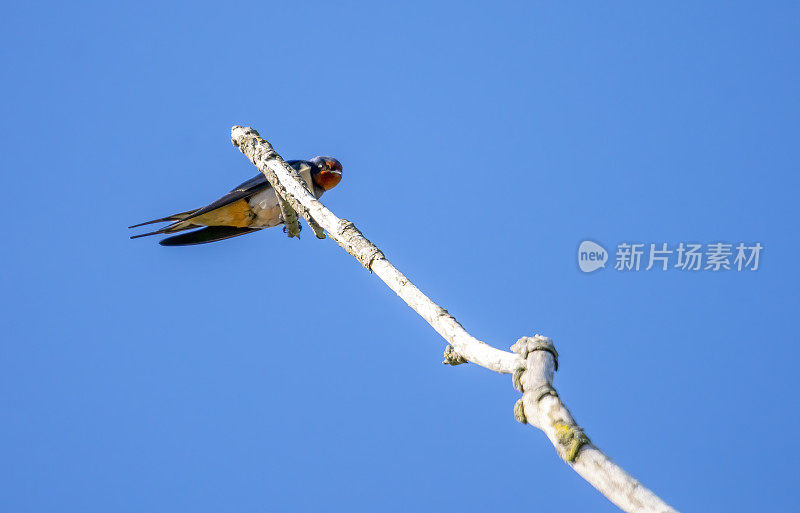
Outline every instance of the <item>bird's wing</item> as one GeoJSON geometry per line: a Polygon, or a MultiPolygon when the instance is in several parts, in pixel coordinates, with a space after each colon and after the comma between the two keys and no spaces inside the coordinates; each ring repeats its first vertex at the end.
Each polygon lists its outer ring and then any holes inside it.
{"type": "MultiPolygon", "coordinates": [[[[192,212],[187,216],[180,219],[181,220],[173,224],[175,225],[199,216],[208,212],[212,211],[241,199],[247,198],[261,191],[271,188],[271,186],[263,174],[259,174],[237,186],[224,196],[206,206],[192,212]]],[[[300,160],[287,161],[288,164],[296,169],[306,161],[300,160]]]]}
{"type": "Polygon", "coordinates": [[[181,223],[239,200],[247,198],[255,194],[271,187],[263,174],[259,174],[236,187],[225,195],[211,203],[190,213],[189,215],[179,220],[181,223]]]}
{"type": "MultiPolygon", "coordinates": [[[[134,225],[128,228],[133,228],[154,223],[171,221],[173,223],[155,231],[130,237],[134,238],[186,230],[197,227],[194,225],[185,225],[184,222],[239,200],[246,198],[271,187],[263,174],[259,174],[254,177],[238,185],[225,195],[213,202],[201,208],[134,225]]],[[[296,169],[300,168],[305,161],[299,160],[292,160],[286,162],[296,169]]]]}
{"type": "MultiPolygon", "coordinates": [[[[128,227],[134,228],[150,224],[162,222],[171,222],[173,223],[157,231],[132,237],[134,238],[161,233],[169,232],[180,223],[236,201],[271,187],[263,175],[259,174],[237,186],[224,196],[206,206],[200,208],[137,224],[128,227]]],[[[183,229],[192,228],[188,226],[183,229]]]]}

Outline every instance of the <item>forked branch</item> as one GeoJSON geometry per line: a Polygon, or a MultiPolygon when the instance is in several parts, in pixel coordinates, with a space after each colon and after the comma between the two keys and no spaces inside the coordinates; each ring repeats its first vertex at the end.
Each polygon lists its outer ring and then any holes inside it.
{"type": "Polygon", "coordinates": [[[251,127],[233,126],[231,133],[231,141],[262,172],[288,208],[304,217],[318,236],[323,235],[320,228],[367,269],[374,273],[424,319],[450,344],[445,351],[445,363],[453,365],[470,362],[502,374],[512,374],[514,386],[523,394],[514,409],[517,420],[541,429],[555,447],[560,457],[593,486],[625,512],[675,512],[672,508],[612,461],[590,441],[564,405],[553,386],[553,377],[558,365],[557,353],[550,339],[539,335],[519,339],[512,347],[513,353],[499,350],[473,337],[443,308],[432,301],[391,264],[377,247],[362,235],[353,223],[337,217],[309,192],[293,168],[251,127]]]}

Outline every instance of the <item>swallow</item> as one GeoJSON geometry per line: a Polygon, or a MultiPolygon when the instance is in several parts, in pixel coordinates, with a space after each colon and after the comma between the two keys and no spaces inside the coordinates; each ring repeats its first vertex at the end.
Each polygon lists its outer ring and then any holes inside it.
{"type": "MultiPolygon", "coordinates": [[[[223,240],[283,224],[278,198],[273,189],[262,173],[239,185],[217,200],[203,207],[134,225],[128,228],[135,228],[155,223],[166,222],[170,224],[158,230],[147,233],[131,236],[131,239],[158,234],[170,234],[194,229],[196,230],[164,238],[159,243],[165,246],[180,246],[201,244],[223,240]]],[[[315,197],[319,198],[327,191],[338,185],[342,177],[342,166],[339,161],[331,157],[317,156],[308,161],[302,160],[287,161],[300,175],[312,191],[315,197]]]]}

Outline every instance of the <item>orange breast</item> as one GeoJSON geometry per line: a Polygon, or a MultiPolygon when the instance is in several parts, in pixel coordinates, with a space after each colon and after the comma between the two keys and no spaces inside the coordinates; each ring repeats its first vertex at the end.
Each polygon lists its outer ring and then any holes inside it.
{"type": "Polygon", "coordinates": [[[246,200],[242,199],[204,214],[192,220],[193,223],[208,226],[220,226],[249,227],[255,216],[249,204],[246,200]]]}

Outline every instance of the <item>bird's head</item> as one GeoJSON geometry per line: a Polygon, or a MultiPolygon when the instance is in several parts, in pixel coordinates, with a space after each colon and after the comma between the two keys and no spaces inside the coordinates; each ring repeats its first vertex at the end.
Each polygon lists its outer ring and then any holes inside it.
{"type": "Polygon", "coordinates": [[[316,156],[309,161],[313,164],[311,171],[312,178],[315,185],[326,191],[335,187],[342,180],[342,166],[340,162],[334,158],[325,156],[316,156]]]}

